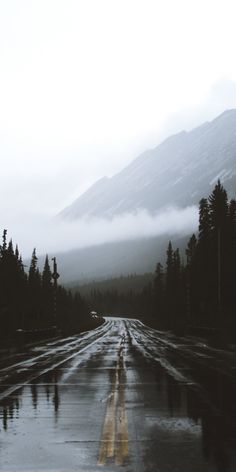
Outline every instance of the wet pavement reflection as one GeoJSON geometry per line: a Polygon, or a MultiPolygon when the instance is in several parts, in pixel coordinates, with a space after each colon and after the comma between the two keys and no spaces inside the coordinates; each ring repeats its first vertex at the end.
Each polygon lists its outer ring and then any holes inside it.
{"type": "MultiPolygon", "coordinates": [[[[10,395],[2,399],[0,406],[0,471],[22,471],[26,472],[51,471],[81,471],[114,470],[156,472],[234,472],[236,468],[236,408],[235,404],[236,384],[234,377],[223,375],[223,363],[221,371],[197,363],[195,359],[185,357],[157,345],[156,341],[141,333],[136,323],[117,319],[108,323],[106,334],[73,357],[64,354],[65,362],[58,365],[54,357],[51,370],[44,373],[35,374],[35,366],[29,367],[28,377],[35,379],[21,385],[10,395]]],[[[10,386],[5,383],[1,387],[6,389],[10,386]]]]}

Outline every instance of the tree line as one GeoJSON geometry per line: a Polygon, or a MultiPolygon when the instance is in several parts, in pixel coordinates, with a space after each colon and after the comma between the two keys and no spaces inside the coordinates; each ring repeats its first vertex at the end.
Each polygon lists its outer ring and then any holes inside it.
{"type": "Polygon", "coordinates": [[[102,292],[98,290],[91,291],[89,298],[90,303],[100,307],[105,311],[117,314],[120,312],[154,319],[157,327],[171,329],[186,328],[186,326],[195,325],[210,326],[236,325],[235,317],[236,299],[236,203],[235,199],[228,200],[227,192],[219,180],[208,198],[202,198],[199,204],[199,224],[198,233],[191,236],[184,253],[180,252],[179,248],[174,248],[170,240],[168,244],[166,254],[166,264],[157,263],[153,281],[148,284],[138,293],[134,293],[132,290],[125,294],[120,294],[115,290],[109,290],[102,292]]]}
{"type": "Polygon", "coordinates": [[[4,229],[0,249],[0,308],[1,326],[0,337],[5,340],[15,336],[16,331],[20,329],[25,331],[36,330],[47,330],[55,326],[64,332],[70,332],[78,330],[85,321],[87,313],[87,307],[85,301],[80,297],[79,293],[73,294],[68,290],[59,285],[54,285],[48,256],[46,254],[44,266],[41,273],[38,267],[38,259],[34,248],[28,272],[19,252],[18,246],[14,247],[11,239],[7,242],[7,230],[4,229]]]}
{"type": "Polygon", "coordinates": [[[0,294],[1,338],[9,338],[19,329],[27,330],[51,328],[55,325],[65,333],[78,331],[88,318],[88,310],[94,310],[102,314],[139,316],[154,323],[157,327],[165,329],[185,329],[189,326],[229,326],[229,330],[236,325],[235,317],[236,297],[235,283],[236,279],[236,201],[228,199],[227,193],[219,180],[214,189],[208,198],[202,198],[199,204],[199,224],[198,233],[191,235],[184,254],[169,241],[166,253],[166,264],[157,263],[154,277],[140,290],[129,289],[122,292],[113,287],[100,289],[95,287],[82,297],[77,290],[73,293],[59,285],[55,289],[48,257],[46,255],[42,273],[38,267],[38,259],[34,248],[28,271],[24,266],[18,247],[14,247],[12,241],[7,242],[7,230],[3,231],[2,243],[0,247],[0,294]]]}

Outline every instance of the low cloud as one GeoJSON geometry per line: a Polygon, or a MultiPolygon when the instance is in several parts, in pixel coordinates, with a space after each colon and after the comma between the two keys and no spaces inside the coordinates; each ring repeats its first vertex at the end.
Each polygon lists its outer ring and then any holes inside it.
{"type": "Polygon", "coordinates": [[[8,236],[13,238],[13,242],[19,244],[19,248],[24,257],[29,257],[34,247],[37,247],[37,254],[56,253],[73,249],[87,247],[115,241],[121,241],[131,239],[135,239],[166,234],[168,238],[172,235],[185,235],[197,230],[198,212],[197,207],[191,206],[184,209],[176,208],[170,208],[160,212],[154,216],[145,211],[140,211],[135,214],[126,214],[116,217],[112,220],[94,219],[81,219],[77,221],[70,222],[47,217],[30,215],[23,221],[21,217],[18,220],[5,225],[8,230],[8,236]]]}

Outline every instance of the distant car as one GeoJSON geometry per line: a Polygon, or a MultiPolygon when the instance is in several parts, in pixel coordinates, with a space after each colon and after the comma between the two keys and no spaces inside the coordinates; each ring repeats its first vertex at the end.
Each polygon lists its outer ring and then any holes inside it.
{"type": "Polygon", "coordinates": [[[95,319],[96,318],[98,318],[98,315],[96,311],[91,311],[90,314],[91,317],[95,319]]]}

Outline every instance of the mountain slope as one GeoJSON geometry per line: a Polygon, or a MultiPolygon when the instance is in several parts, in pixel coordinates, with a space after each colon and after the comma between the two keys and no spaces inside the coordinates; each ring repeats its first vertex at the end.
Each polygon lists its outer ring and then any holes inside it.
{"type": "MultiPolygon", "coordinates": [[[[82,282],[107,278],[118,277],[122,275],[134,274],[142,274],[146,272],[154,273],[157,261],[161,261],[164,265],[166,258],[166,251],[168,240],[168,235],[149,238],[142,238],[134,240],[107,243],[80,249],[76,249],[65,252],[49,254],[49,259],[56,255],[58,263],[58,270],[61,275],[59,279],[60,283],[67,283],[82,282]]],[[[174,247],[179,247],[183,255],[188,238],[187,236],[172,235],[172,240],[174,247]]],[[[43,267],[45,257],[39,257],[39,264],[41,270],[43,267]]],[[[29,261],[24,262],[29,266],[29,261]]]]}
{"type": "Polygon", "coordinates": [[[142,154],[123,170],[111,178],[104,178],[95,183],[92,187],[68,207],[61,212],[62,218],[76,219],[80,217],[95,217],[110,218],[123,213],[134,213],[141,209],[147,209],[151,214],[166,206],[176,205],[181,206],[197,203],[201,197],[210,193],[214,184],[218,178],[226,185],[230,195],[235,187],[236,181],[236,110],[228,110],[214,120],[199,127],[189,132],[182,132],[167,139],[157,147],[142,154]]]}

